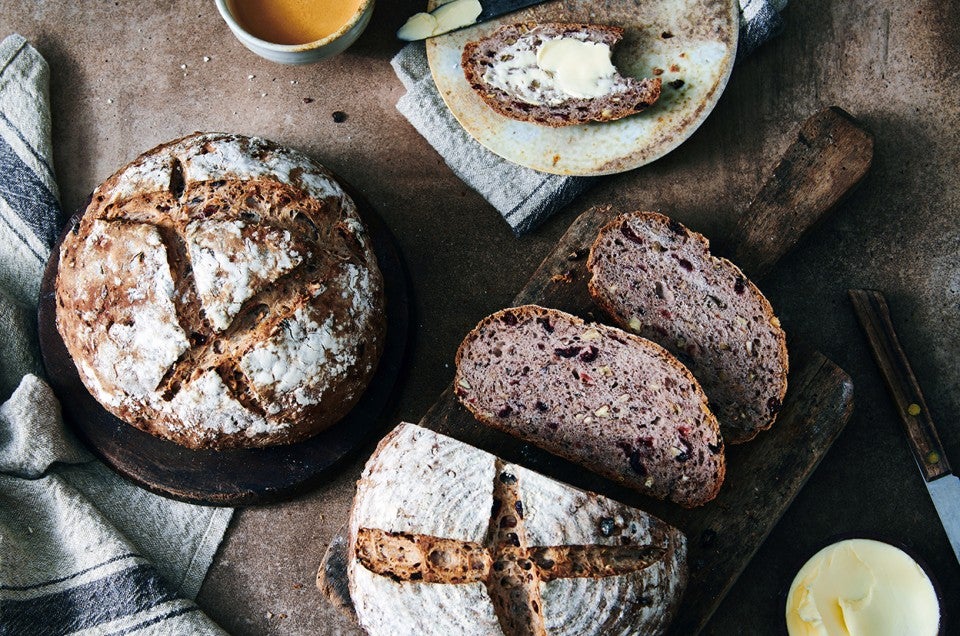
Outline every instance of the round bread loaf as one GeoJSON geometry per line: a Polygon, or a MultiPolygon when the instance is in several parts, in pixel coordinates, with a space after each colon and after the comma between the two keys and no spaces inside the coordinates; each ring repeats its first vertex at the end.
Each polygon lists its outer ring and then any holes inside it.
{"type": "Polygon", "coordinates": [[[360,626],[371,636],[469,635],[474,636],[606,636],[653,635],[665,633],[677,610],[688,580],[687,541],[684,533],[652,515],[599,495],[568,486],[456,440],[415,425],[402,423],[379,443],[359,479],[348,526],[347,570],[351,597],[360,626]]]}
{"type": "Polygon", "coordinates": [[[153,148],[116,173],[95,190],[83,217],[62,242],[56,288],[58,329],[87,389],[111,413],[142,430],[192,448],[259,447],[302,440],[338,421],[355,405],[373,375],[383,347],[385,319],[382,277],[355,205],[328,171],[303,155],[261,139],[233,135],[199,133],[153,148]]]}

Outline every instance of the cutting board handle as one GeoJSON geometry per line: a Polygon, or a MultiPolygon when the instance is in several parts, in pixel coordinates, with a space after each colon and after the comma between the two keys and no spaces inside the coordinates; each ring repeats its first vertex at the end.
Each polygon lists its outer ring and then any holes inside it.
{"type": "Polygon", "coordinates": [[[800,127],[795,141],[790,145],[772,174],[740,218],[735,236],[736,246],[733,260],[753,278],[761,278],[812,228],[832,209],[845,199],[867,174],[873,159],[873,136],[847,112],[834,105],[811,116],[800,127]]]}

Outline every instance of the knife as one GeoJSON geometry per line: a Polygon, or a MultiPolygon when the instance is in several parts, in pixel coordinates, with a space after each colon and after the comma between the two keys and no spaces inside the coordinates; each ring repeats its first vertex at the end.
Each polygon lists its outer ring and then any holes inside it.
{"type": "Polygon", "coordinates": [[[484,22],[519,10],[531,6],[543,3],[548,0],[454,0],[442,4],[430,13],[417,13],[409,19],[397,33],[397,38],[410,41],[424,39],[484,22]]]}
{"type": "Polygon", "coordinates": [[[895,403],[906,432],[910,446],[955,555],[960,563],[960,478],[952,473],[938,434],[910,364],[894,330],[886,300],[879,291],[854,289],[847,291],[871,347],[873,354],[895,403]]]}

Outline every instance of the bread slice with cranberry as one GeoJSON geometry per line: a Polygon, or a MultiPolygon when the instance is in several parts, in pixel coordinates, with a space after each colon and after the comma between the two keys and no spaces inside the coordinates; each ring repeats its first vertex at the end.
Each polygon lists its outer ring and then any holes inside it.
{"type": "Polygon", "coordinates": [[[693,375],[661,346],[612,327],[588,323],[558,310],[531,305],[502,310],[486,318],[465,338],[458,351],[455,391],[460,401],[482,422],[568,459],[617,482],[661,499],[669,499],[686,507],[700,506],[717,496],[725,474],[725,456],[716,420],[708,408],[706,397],[693,375]]]}
{"type": "Polygon", "coordinates": [[[623,28],[589,24],[543,23],[520,23],[501,27],[486,38],[466,44],[461,63],[467,81],[487,105],[502,115],[518,120],[555,127],[616,120],[642,111],[657,101],[661,88],[661,78],[636,79],[622,76],[609,62],[609,52],[623,37],[623,28]],[[570,57],[577,59],[594,58],[596,63],[585,67],[594,70],[598,65],[606,71],[587,87],[580,83],[574,89],[567,72],[544,63],[543,46],[555,47],[561,40],[565,46],[572,46],[575,51],[570,57]]]}
{"type": "Polygon", "coordinates": [[[734,263],[711,255],[707,238],[660,214],[649,212],[625,213],[602,228],[591,250],[588,266],[592,276],[588,285],[595,300],[624,328],[660,344],[686,364],[703,386],[727,443],[746,442],[773,424],[786,394],[788,363],[785,334],[767,299],[734,263]]]}

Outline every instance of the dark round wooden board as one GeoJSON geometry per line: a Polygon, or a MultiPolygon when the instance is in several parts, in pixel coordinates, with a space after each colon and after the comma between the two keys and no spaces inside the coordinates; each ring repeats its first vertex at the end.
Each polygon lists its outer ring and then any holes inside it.
{"type": "Polygon", "coordinates": [[[65,421],[92,452],[123,477],[157,494],[192,503],[223,506],[263,504],[296,495],[324,481],[348,457],[386,427],[384,419],[393,402],[395,387],[405,356],[409,327],[409,306],[406,273],[392,234],[371,206],[340,180],[357,204],[361,216],[368,229],[384,280],[387,314],[386,345],[374,378],[354,409],[341,421],[304,442],[260,449],[192,450],[148,434],[127,424],[105,410],[86,389],[55,325],[55,290],[60,246],[67,232],[79,222],[86,205],[69,220],[53,248],[42,281],[38,315],[40,345],[49,382],[60,400],[65,421]]]}

